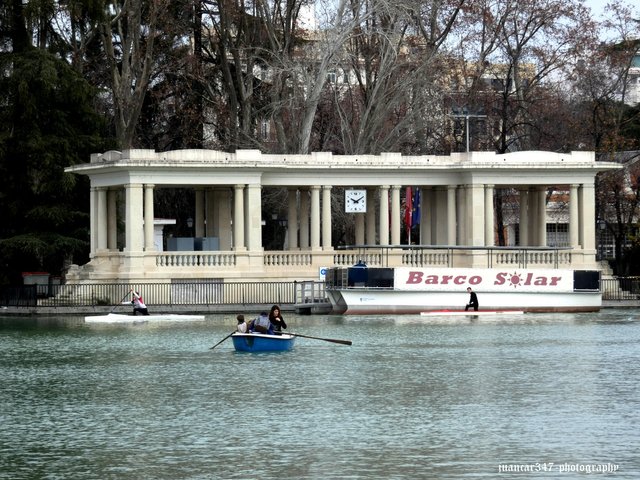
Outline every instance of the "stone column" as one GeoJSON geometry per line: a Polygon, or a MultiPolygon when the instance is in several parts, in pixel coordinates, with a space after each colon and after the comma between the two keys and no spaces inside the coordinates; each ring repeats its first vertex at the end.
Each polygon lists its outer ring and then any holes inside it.
{"type": "Polygon", "coordinates": [[[389,185],[384,185],[379,187],[380,197],[379,220],[379,245],[389,245],[389,185]]]}
{"type": "Polygon", "coordinates": [[[245,193],[246,197],[245,210],[245,240],[248,251],[253,252],[258,252],[263,250],[262,241],[262,218],[261,195],[262,190],[260,184],[248,184],[245,193]]]}
{"type": "Polygon", "coordinates": [[[431,245],[439,245],[438,230],[438,221],[440,216],[438,211],[439,207],[438,194],[439,196],[439,186],[434,186],[431,191],[430,206],[430,221],[431,241],[431,245]]]}
{"type": "Polygon", "coordinates": [[[397,185],[391,186],[391,245],[400,245],[401,231],[401,211],[400,192],[401,186],[397,185]]]}
{"type": "Polygon", "coordinates": [[[107,193],[107,203],[108,229],[107,248],[110,250],[117,250],[118,247],[117,242],[117,196],[118,192],[110,188],[107,193]]]}
{"type": "Polygon", "coordinates": [[[580,243],[584,250],[595,250],[595,188],[593,183],[588,184],[583,184],[580,190],[581,194],[580,199],[581,212],[580,219],[580,243]]]}
{"type": "Polygon", "coordinates": [[[376,245],[376,221],[375,198],[377,191],[373,188],[367,188],[367,197],[366,202],[367,206],[365,226],[366,230],[366,244],[371,245],[376,245]]]}
{"type": "Polygon", "coordinates": [[[219,213],[216,208],[218,202],[217,193],[219,191],[213,188],[208,188],[205,192],[205,236],[208,237],[220,237],[220,222],[219,213]]]}
{"type": "Polygon", "coordinates": [[[546,205],[546,187],[538,187],[538,196],[537,200],[538,204],[537,209],[537,223],[538,227],[537,244],[540,246],[547,246],[547,238],[546,205]]]}
{"type": "Polygon", "coordinates": [[[141,184],[127,184],[125,187],[126,206],[125,223],[125,251],[129,253],[136,252],[142,252],[144,243],[143,220],[143,188],[141,184]]]}
{"type": "Polygon", "coordinates": [[[309,236],[309,223],[310,201],[309,190],[300,190],[300,200],[299,235],[300,247],[304,249],[308,249],[310,245],[309,236]]]}
{"type": "Polygon", "coordinates": [[[355,245],[361,245],[365,244],[365,213],[355,213],[355,245]]]}
{"type": "Polygon", "coordinates": [[[570,246],[575,249],[580,249],[579,232],[580,228],[579,207],[579,197],[578,192],[579,184],[571,184],[570,186],[569,209],[570,207],[569,216],[569,237],[570,246]]]}
{"type": "Polygon", "coordinates": [[[528,231],[527,245],[532,246],[538,246],[538,229],[537,231],[539,217],[538,208],[539,204],[538,199],[538,192],[537,187],[529,187],[529,202],[528,231]]]}
{"type": "Polygon", "coordinates": [[[520,218],[519,227],[520,225],[519,234],[519,246],[529,246],[529,193],[528,189],[523,188],[519,190],[520,196],[520,218]]]}
{"type": "Polygon", "coordinates": [[[468,231],[468,236],[471,246],[484,246],[484,215],[485,211],[484,200],[484,185],[471,184],[467,186],[466,210],[468,231]]]}
{"type": "Polygon", "coordinates": [[[311,186],[311,204],[310,233],[311,249],[316,250],[320,249],[320,186],[311,186]]]}
{"type": "Polygon", "coordinates": [[[432,231],[435,236],[435,245],[444,245],[448,243],[447,194],[445,187],[440,186],[434,189],[434,196],[435,214],[432,223],[432,231]]]}
{"type": "Polygon", "coordinates": [[[298,228],[297,195],[297,189],[288,189],[288,212],[287,214],[288,250],[294,250],[298,249],[298,228]]]}
{"type": "Polygon", "coordinates": [[[457,201],[456,205],[457,217],[457,236],[456,245],[468,245],[469,243],[466,236],[466,225],[465,221],[466,217],[465,213],[466,197],[466,191],[463,185],[457,185],[456,188],[456,195],[457,201]]]}
{"type": "Polygon", "coordinates": [[[215,207],[216,213],[215,217],[217,220],[217,226],[215,233],[219,238],[220,249],[226,251],[232,250],[233,241],[232,228],[232,214],[233,210],[232,205],[232,196],[231,189],[227,187],[215,191],[215,207]]]}
{"type": "Polygon", "coordinates": [[[456,245],[457,228],[456,215],[456,185],[448,185],[447,188],[447,245],[456,245]]]}
{"type": "Polygon", "coordinates": [[[90,251],[92,256],[95,254],[98,248],[98,187],[93,187],[93,185],[90,189],[90,251]]]}
{"type": "Polygon", "coordinates": [[[322,189],[322,246],[323,250],[332,250],[332,225],[331,218],[332,220],[331,209],[331,186],[324,185],[322,189]]]}
{"type": "Polygon", "coordinates": [[[245,251],[246,249],[245,245],[244,214],[244,184],[238,184],[234,186],[234,200],[233,211],[234,215],[233,224],[233,247],[235,251],[245,251]]]}
{"type": "Polygon", "coordinates": [[[494,207],[494,185],[488,183],[485,187],[485,246],[495,246],[495,230],[494,207]]]}
{"type": "Polygon", "coordinates": [[[421,187],[421,200],[420,223],[420,237],[419,241],[421,245],[432,245],[432,239],[431,218],[432,214],[431,210],[433,206],[432,199],[432,187],[421,187]]]}
{"type": "Polygon", "coordinates": [[[196,188],[195,193],[195,207],[194,230],[194,237],[205,237],[205,193],[203,188],[196,188]]]}
{"type": "Polygon", "coordinates": [[[144,184],[144,239],[145,251],[150,252],[155,251],[154,232],[154,184],[144,184]]]}
{"type": "Polygon", "coordinates": [[[108,220],[107,211],[107,187],[98,187],[97,190],[97,244],[96,246],[98,251],[107,249],[107,238],[108,240],[107,231],[108,220]]]}

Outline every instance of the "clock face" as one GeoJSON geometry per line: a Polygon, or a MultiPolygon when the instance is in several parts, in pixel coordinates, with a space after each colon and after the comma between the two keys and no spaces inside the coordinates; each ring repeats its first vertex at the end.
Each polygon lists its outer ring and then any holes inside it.
{"type": "Polygon", "coordinates": [[[345,190],[345,212],[349,213],[366,212],[366,190],[353,190],[345,190]]]}

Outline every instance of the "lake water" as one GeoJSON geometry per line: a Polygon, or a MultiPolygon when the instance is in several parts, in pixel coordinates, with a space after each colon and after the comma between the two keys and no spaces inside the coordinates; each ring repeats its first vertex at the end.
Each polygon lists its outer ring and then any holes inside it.
{"type": "Polygon", "coordinates": [[[352,347],[299,337],[292,352],[264,354],[235,353],[230,339],[211,351],[211,347],[234,329],[235,321],[231,315],[210,315],[203,323],[119,326],[87,326],[80,317],[0,319],[0,479],[312,479],[583,478],[592,475],[640,479],[640,322],[637,310],[608,309],[596,314],[528,314],[511,317],[466,319],[407,316],[285,316],[290,331],[317,337],[352,340],[352,347]]]}

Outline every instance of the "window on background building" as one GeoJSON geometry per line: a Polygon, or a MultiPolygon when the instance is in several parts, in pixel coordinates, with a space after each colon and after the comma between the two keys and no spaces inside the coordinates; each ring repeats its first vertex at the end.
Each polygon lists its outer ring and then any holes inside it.
{"type": "Polygon", "coordinates": [[[565,247],[569,246],[569,225],[565,223],[549,223],[546,225],[547,237],[547,245],[553,247],[565,247]]]}
{"type": "Polygon", "coordinates": [[[603,227],[599,228],[597,233],[598,249],[598,257],[603,259],[615,257],[615,239],[613,235],[609,229],[605,228],[603,223],[603,227]]]}

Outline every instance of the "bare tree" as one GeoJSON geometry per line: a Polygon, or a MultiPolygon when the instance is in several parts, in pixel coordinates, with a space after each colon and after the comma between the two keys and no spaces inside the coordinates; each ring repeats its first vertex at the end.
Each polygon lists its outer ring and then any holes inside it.
{"type": "MultiPolygon", "coordinates": [[[[274,57],[271,65],[273,69],[271,95],[271,104],[268,112],[275,125],[279,150],[294,153],[308,153],[313,125],[328,75],[335,73],[340,55],[356,26],[370,14],[362,9],[363,3],[358,1],[339,0],[335,2],[329,1],[316,2],[316,13],[319,24],[319,28],[297,46],[292,39],[285,36],[281,39],[274,28],[269,28],[270,47],[274,57]]],[[[276,27],[272,22],[268,27],[276,27]]]]}
{"type": "Polygon", "coordinates": [[[596,194],[596,208],[599,221],[613,237],[615,246],[616,274],[625,274],[621,261],[624,253],[624,248],[630,239],[631,234],[635,234],[640,212],[640,156],[638,152],[628,152],[630,153],[620,160],[624,167],[624,169],[600,173],[597,177],[596,194]]]}
{"type": "Polygon", "coordinates": [[[258,146],[255,131],[257,119],[255,90],[260,79],[255,77],[256,71],[261,71],[266,59],[261,53],[266,39],[264,24],[259,15],[258,2],[231,1],[203,2],[203,26],[209,26],[208,43],[203,45],[204,62],[214,71],[206,80],[206,96],[210,106],[209,111],[216,112],[214,121],[219,135],[225,148],[233,149],[251,146],[258,146]]]}
{"type": "Polygon", "coordinates": [[[613,152],[636,146],[629,144],[629,139],[620,134],[626,124],[634,122],[637,118],[625,116],[627,98],[630,79],[630,71],[635,57],[640,50],[640,23],[633,17],[638,14],[616,2],[609,5],[606,10],[608,16],[598,24],[600,32],[606,32],[607,38],[596,37],[584,45],[584,49],[573,65],[572,86],[572,102],[577,108],[577,113],[585,120],[583,127],[586,146],[600,152],[613,152]]]}
{"type": "Polygon", "coordinates": [[[136,127],[150,80],[153,65],[154,41],[160,33],[158,25],[159,14],[165,6],[165,0],[125,0],[121,2],[115,1],[108,3],[108,12],[99,26],[110,74],[110,87],[112,95],[114,119],[117,141],[121,149],[133,148],[134,144],[136,127]]]}
{"type": "Polygon", "coordinates": [[[534,130],[541,128],[533,114],[533,106],[545,97],[536,95],[545,84],[555,81],[554,75],[580,52],[581,46],[589,36],[592,26],[588,11],[579,4],[566,0],[506,0],[504,7],[507,15],[499,42],[499,54],[494,61],[504,66],[501,80],[500,101],[496,106],[501,120],[500,134],[496,143],[496,149],[500,152],[536,148],[534,130]]]}

